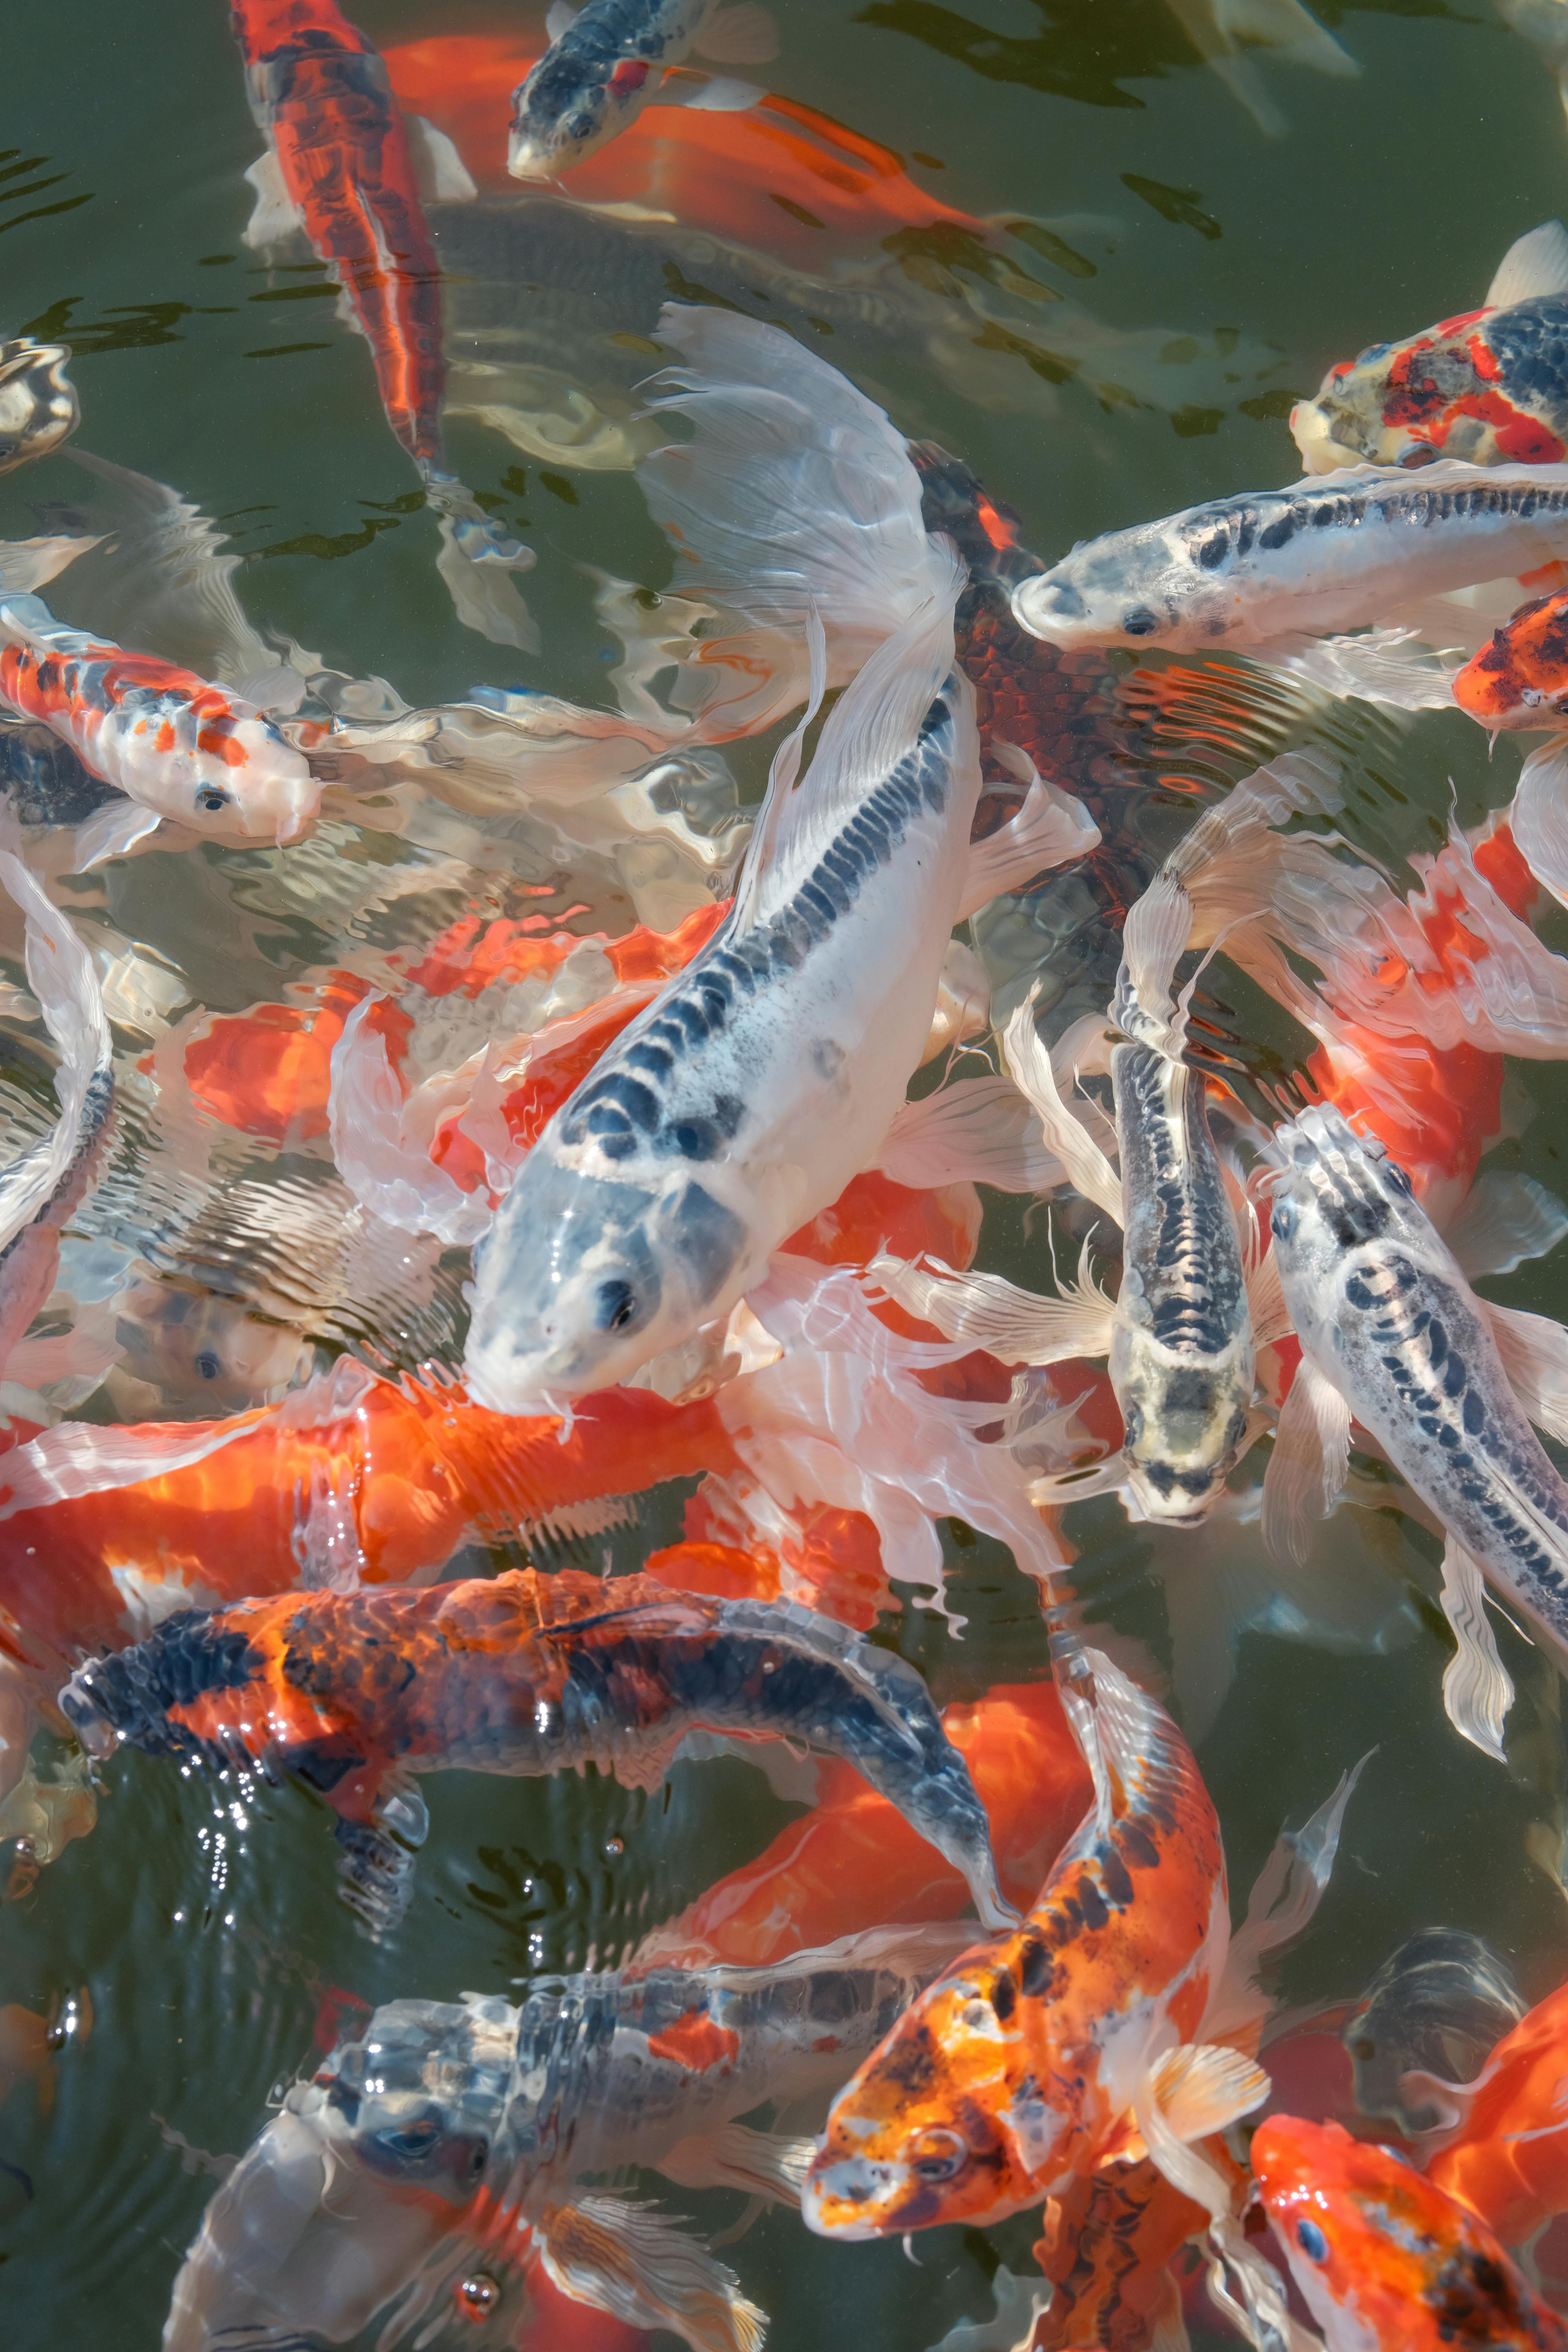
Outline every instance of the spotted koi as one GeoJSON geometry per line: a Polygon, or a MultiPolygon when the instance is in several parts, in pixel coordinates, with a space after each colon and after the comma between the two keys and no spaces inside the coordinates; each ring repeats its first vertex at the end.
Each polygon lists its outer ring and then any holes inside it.
{"type": "Polygon", "coordinates": [[[1560,592],[1522,604],[1452,678],[1451,688],[1457,705],[1490,731],[1545,729],[1568,724],[1568,592],[1560,592]]]}
{"type": "Polygon", "coordinates": [[[80,420],[77,392],[64,371],[71,354],[68,347],[24,337],[0,343],[0,475],[49,453],[71,436],[80,420]]]}
{"type": "Polygon", "coordinates": [[[0,600],[0,699],[20,717],[46,722],[92,773],[151,810],[220,839],[239,842],[270,835],[279,845],[299,839],[315,821],[321,791],[306,760],[255,706],[170,661],[133,653],[59,623],[40,598],[22,594],[0,600]]]}

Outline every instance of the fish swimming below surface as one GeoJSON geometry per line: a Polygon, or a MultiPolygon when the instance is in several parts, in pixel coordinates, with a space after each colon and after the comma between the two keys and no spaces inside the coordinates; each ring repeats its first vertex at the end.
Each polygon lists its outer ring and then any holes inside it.
{"type": "Polygon", "coordinates": [[[609,2193],[574,2190],[576,2178],[640,2164],[687,2186],[728,2186],[793,2205],[809,2144],[732,2123],[763,2101],[821,2097],[887,2032],[919,1987],[952,1956],[962,1928],[889,1927],[759,1969],[710,1969],[541,1979],[517,2009],[500,1998],[386,2002],[296,2088],[214,2199],[175,2283],[163,2352],[215,2352],[232,2344],[347,2343],[381,2313],[386,2342],[429,2341],[451,2319],[455,2340],[500,2348],[516,2342],[516,2273],[532,2242],[564,2294],[646,2326],[669,2328],[700,2352],[760,2352],[763,2318],[728,2272],[656,2209],[609,2193]]]}
{"type": "Polygon", "coordinates": [[[1523,2006],[1505,1963],[1479,1938],[1463,1930],[1436,1927],[1419,1930],[1402,1943],[1379,1968],[1340,2033],[1352,2064],[1357,2108],[1365,2116],[1387,2116],[1406,2136],[1432,2129],[1444,2114],[1428,2095],[1429,2077],[1450,2083],[1472,2081],[1499,2042],[1523,2017],[1523,2006]]]}
{"type": "Polygon", "coordinates": [[[1265,1534],[1271,1509],[1312,1516],[1330,1507],[1344,1480],[1352,1414],[1447,1528],[1442,1604],[1459,1647],[1445,1675],[1445,1696],[1457,1728],[1485,1751],[1501,1758],[1501,1727],[1512,1692],[1485,1615],[1483,1577],[1517,1602],[1555,1650],[1568,1643],[1568,1491],[1531,1427],[1525,1402],[1551,1427],[1556,1415],[1540,1393],[1563,1335],[1543,1318],[1517,1317],[1478,1299],[1450,1251],[1414,1198],[1408,1179],[1375,1139],[1359,1138],[1336,1110],[1312,1108],[1279,1129],[1271,1231],[1284,1298],[1302,1346],[1303,1365],[1291,1390],[1265,1483],[1265,1534]]]}
{"type": "Polygon", "coordinates": [[[1422,2087],[1446,2118],[1425,2168],[1434,2183],[1479,2214],[1507,2246],[1527,2246],[1548,2222],[1568,2210],[1568,2070],[1564,2037],[1568,2028],[1568,1988],[1560,1988],[1542,2000],[1496,2041],[1478,2075],[1465,2083],[1444,2079],[1436,2068],[1422,2087]]]}
{"type": "Polygon", "coordinates": [[[1230,1927],[1218,1822],[1189,1749],[1169,1717],[1100,1655],[1088,1653],[1095,1697],[1080,1703],[1086,1741],[1097,1741],[1105,1781],[1101,1800],[1055,1864],[1021,1928],[967,1951],[921,1998],[836,2100],[802,2198],[811,2228],[847,2240],[888,2236],[952,2221],[984,2227],[1059,2192],[1139,2135],[1181,2143],[1217,2130],[1263,2097],[1268,2079],[1235,2049],[1195,2047],[1193,2040],[1224,1969],[1230,1927]]]}
{"type": "Polygon", "coordinates": [[[1377,343],[1329,371],[1315,399],[1296,403],[1289,426],[1310,476],[1369,463],[1425,468],[1441,456],[1479,464],[1554,464],[1568,455],[1568,230],[1553,220],[1521,237],[1503,258],[1479,308],[1395,341],[1377,343]]]}
{"type": "Polygon", "coordinates": [[[687,1728],[790,1738],[851,1762],[962,1870],[988,1927],[1016,1916],[997,1889],[984,1808],[914,1670],[826,1619],[793,1605],[679,1597],[653,1577],[605,1581],[574,1570],[545,1579],[526,1570],[411,1593],[303,1595],[245,1603],[214,1615],[177,1612],[139,1645],[83,1666],[61,1696],[61,1710],[85,1745],[101,1758],[122,1743],[211,1765],[290,1773],[324,1795],[338,1815],[350,1898],[374,1917],[400,1878],[399,1855],[385,1829],[422,1843],[426,1808],[406,1786],[406,1773],[463,1768],[517,1776],[597,1762],[634,1786],[657,1787],[687,1728]]]}
{"type": "Polygon", "coordinates": [[[1519,2352],[1563,2352],[1568,2327],[1532,2291],[1491,2231],[1471,2211],[1389,2149],[1353,2139],[1342,2126],[1274,2115],[1254,2135],[1250,2154],[1260,2196],[1293,2279],[1331,2352],[1437,2351],[1457,2342],[1519,2352]]]}
{"type": "MultiPolygon", "coordinates": [[[[779,43],[771,16],[754,0],[721,8],[712,0],[590,0],[581,8],[555,0],[546,21],[552,45],[513,91],[507,169],[519,179],[549,180],[587,158],[626,126],[658,90],[664,73],[679,63],[692,48],[718,62],[764,63],[776,55],[779,43]]],[[[719,110],[750,105],[763,94],[748,85],[720,81],[704,85],[689,102],[719,110]]]]}
{"type": "Polygon", "coordinates": [[[0,475],[56,450],[76,430],[79,421],[79,397],[64,369],[71,355],[68,347],[25,337],[0,342],[0,475]]]}
{"type": "Polygon", "coordinates": [[[1522,604],[1449,681],[1455,703],[1490,732],[1554,729],[1568,723],[1568,592],[1560,591],[1522,604]]]}

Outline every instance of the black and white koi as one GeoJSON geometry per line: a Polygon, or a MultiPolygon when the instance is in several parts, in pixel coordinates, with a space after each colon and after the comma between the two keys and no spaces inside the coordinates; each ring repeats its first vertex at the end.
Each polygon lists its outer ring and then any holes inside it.
{"type": "MultiPolygon", "coordinates": [[[[694,48],[714,60],[761,64],[777,54],[777,37],[767,11],[752,0],[721,8],[714,0],[591,0],[579,10],[565,0],[555,0],[545,20],[552,45],[513,92],[508,168],[514,178],[547,181],[585,159],[625,128],[659,89],[665,75],[694,48]]],[[[719,110],[735,110],[753,104],[765,94],[749,84],[721,79],[697,87],[685,102],[719,110]]]]}

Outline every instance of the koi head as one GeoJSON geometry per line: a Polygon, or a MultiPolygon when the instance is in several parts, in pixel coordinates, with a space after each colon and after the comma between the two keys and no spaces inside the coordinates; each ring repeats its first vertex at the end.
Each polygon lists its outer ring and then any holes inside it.
{"type": "Polygon", "coordinates": [[[626,126],[658,82],[658,69],[643,59],[619,58],[608,69],[592,64],[574,47],[563,51],[557,43],[536,63],[514,93],[508,155],[508,173],[520,180],[548,183],[584,161],[626,126]]]}
{"type": "Polygon", "coordinates": [[[280,846],[302,837],[317,820],[322,789],[302,755],[286,741],[270,719],[239,706],[232,718],[207,719],[199,728],[191,775],[176,777],[173,786],[174,803],[164,810],[186,824],[226,838],[271,838],[280,846]],[[183,793],[188,795],[188,805],[177,805],[183,793]]]}
{"type": "Polygon", "coordinates": [[[0,475],[47,454],[74,434],[80,420],[78,397],[64,371],[70,355],[68,347],[22,338],[0,343],[0,475]]]}
{"type": "Polygon", "coordinates": [[[1409,1179],[1374,1136],[1360,1138],[1338,1111],[1327,1104],[1310,1108],[1276,1132],[1275,1145],[1282,1166],[1276,1181],[1270,1228],[1286,1294],[1305,1348],[1312,1349],[1314,1334],[1328,1345],[1324,1321],[1332,1319],[1337,1277],[1348,1255],[1370,1247],[1415,1249],[1440,1244],[1415,1199],[1409,1179]]]}
{"type": "Polygon", "coordinates": [[[1497,2241],[1476,2217],[1389,2149],[1353,2139],[1341,2126],[1276,2116],[1260,2126],[1252,2142],[1251,2158],[1260,2196],[1297,2285],[1332,2352],[1435,2352],[1452,2342],[1543,2347],[1561,2341],[1558,2324],[1541,2309],[1497,2241]]]}
{"type": "Polygon", "coordinates": [[[1069,2119],[1047,2105],[1019,2047],[1020,1978],[1007,1958],[1011,1945],[980,1948],[937,1981],[900,2020],[880,2047],[837,2097],[802,2192],[803,2217],[818,2234],[863,2241],[958,2221],[984,2227],[1037,2201],[1059,2171],[1069,2119]]]}
{"type": "Polygon", "coordinates": [[[1115,532],[1079,546],[1052,568],[1024,580],[1012,593],[1012,614],[1021,627],[1064,650],[1110,645],[1184,646],[1222,643],[1243,617],[1232,579],[1237,559],[1244,559],[1253,543],[1220,502],[1153,523],[1115,532]]]}
{"type": "Polygon", "coordinates": [[[1151,1336],[1120,1319],[1115,1327],[1109,1370],[1124,1423],[1123,1459],[1128,1485],[1144,1518],[1163,1524],[1195,1525],[1210,1515],[1244,1446],[1255,1377],[1255,1350],[1248,1333],[1234,1340],[1221,1356],[1202,1365],[1175,1360],[1151,1336]]]}
{"type": "Polygon", "coordinates": [[[465,1381],[474,1401],[500,1412],[537,1411],[542,1399],[576,1397],[623,1381],[665,1347],[686,1339],[729,1304],[748,1255],[742,1221],[682,1167],[657,1184],[600,1177],[573,1163],[578,1154],[547,1130],[525,1160],[477,1258],[473,1315],[465,1358],[465,1381]]]}
{"type": "Polygon", "coordinates": [[[1568,723],[1568,590],[1525,604],[1454,677],[1451,688],[1458,706],[1489,730],[1531,730],[1568,723]]]}

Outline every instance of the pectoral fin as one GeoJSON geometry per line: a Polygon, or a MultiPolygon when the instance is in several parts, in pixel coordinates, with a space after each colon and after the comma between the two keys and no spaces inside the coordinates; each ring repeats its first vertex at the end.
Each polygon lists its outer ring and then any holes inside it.
{"type": "Polygon", "coordinates": [[[680,2336],[697,2352],[763,2352],[766,2315],[741,2295],[736,2276],[652,2206],[619,2198],[591,2193],[570,2204],[547,2209],[534,2228],[546,2273],[564,2295],[641,2328],[665,2328],[680,2336]]]}
{"type": "Polygon", "coordinates": [[[540,651],[539,632],[507,571],[494,563],[476,562],[458,542],[461,523],[444,514],[438,526],[442,543],[436,568],[447,585],[459,623],[490,641],[531,654],[540,651]]]}
{"type": "Polygon", "coordinates": [[[1467,1277],[1508,1273],[1527,1259],[1545,1255],[1568,1233],[1568,1208],[1534,1179],[1514,1171],[1490,1171],[1477,1178],[1443,1235],[1467,1277]]]}
{"type": "MultiPolygon", "coordinates": [[[[998,895],[1022,889],[1038,875],[1097,847],[1101,834],[1082,803],[1040,776],[1031,762],[1022,760],[1028,792],[1014,818],[970,847],[968,877],[958,919],[966,919],[998,895]]],[[[993,743],[996,751],[1010,748],[993,743]]]]}
{"type": "Polygon", "coordinates": [[[895,1182],[920,1191],[968,1181],[1015,1192],[1044,1192],[1065,1181],[1065,1170],[1042,1143],[1037,1118],[1025,1097],[1005,1077],[988,1076],[956,1080],[900,1110],[884,1140],[874,1165],[895,1182]]]}
{"type": "Polygon", "coordinates": [[[661,102],[682,104],[692,110],[725,112],[745,110],[763,101],[769,94],[759,86],[736,79],[720,77],[690,88],[689,95],[684,84],[678,93],[666,97],[669,85],[666,83],[660,92],[661,102]]]}
{"type": "Polygon", "coordinates": [[[248,248],[258,250],[282,243],[303,231],[304,223],[286,188],[277,153],[269,147],[243,174],[256,193],[256,203],[250,218],[240,236],[248,248]]]}
{"type": "Polygon", "coordinates": [[[1152,2092],[1171,2133],[1184,2145],[1219,2132],[1259,2105],[1268,2095],[1271,2078],[1256,2060],[1225,2044],[1184,2044],[1157,2061],[1152,2072],[1152,2092]]]}
{"type": "Polygon", "coordinates": [[[477,199],[478,190],[451,137],[421,116],[405,117],[418,191],[425,201],[468,202],[477,199]]]}
{"type": "Polygon", "coordinates": [[[693,47],[700,55],[721,64],[756,66],[769,62],[780,53],[779,29],[771,11],[754,0],[738,0],[738,5],[719,9],[711,15],[695,37],[693,47]]]}
{"type": "Polygon", "coordinates": [[[816,2151],[816,2138],[763,2132],[738,2123],[730,2123],[712,2134],[689,2137],[659,2158],[655,2168],[675,2183],[691,2188],[731,2187],[787,2205],[798,2206],[801,2189],[816,2151]]]}
{"type": "Polygon", "coordinates": [[[1032,997],[1013,1014],[1003,1035],[1004,1055],[1014,1078],[1032,1104],[1041,1122],[1046,1147],[1059,1159],[1074,1189],[1103,1210],[1120,1226],[1122,1218],[1121,1181],[1103,1153],[1061,1099],[1049,1055],[1036,1027],[1032,997]]]}
{"type": "Polygon", "coordinates": [[[898,1303],[952,1339],[991,1352],[1002,1362],[1040,1364],[1108,1352],[1115,1312],[1113,1303],[1090,1282],[1068,1298],[1041,1297],[1023,1289],[998,1275],[960,1275],[935,1258],[918,1265],[881,1254],[871,1261],[866,1272],[898,1303]]]}
{"type": "Polygon", "coordinates": [[[1506,307],[1529,299],[1568,293],[1568,231],[1560,220],[1550,220],[1518,239],[1503,257],[1484,298],[1487,307],[1506,307]]]}
{"type": "Polygon", "coordinates": [[[1266,1548],[1272,1557],[1298,1569],[1305,1564],[1310,1548],[1312,1522],[1330,1514],[1343,1488],[1349,1455],[1350,1408],[1341,1394],[1307,1358],[1303,1358],[1279,1418],[1272,1453],[1265,1475],[1260,1522],[1266,1548]]]}
{"type": "Polygon", "coordinates": [[[112,857],[122,855],[142,839],[155,831],[162,820],[159,812],[127,798],[105,803],[75,829],[72,872],[84,873],[112,857]]]}
{"type": "Polygon", "coordinates": [[[551,42],[558,41],[575,21],[580,10],[568,0],[552,0],[545,19],[546,32],[551,42]]]}
{"type": "Polygon", "coordinates": [[[1443,1677],[1444,1703],[1450,1720],[1462,1737],[1494,1759],[1504,1762],[1503,1730],[1515,1689],[1498,1653],[1495,1637],[1486,1611],[1484,1578],[1476,1559],[1451,1536],[1444,1552],[1441,1604],[1458,1646],[1443,1677]]]}

